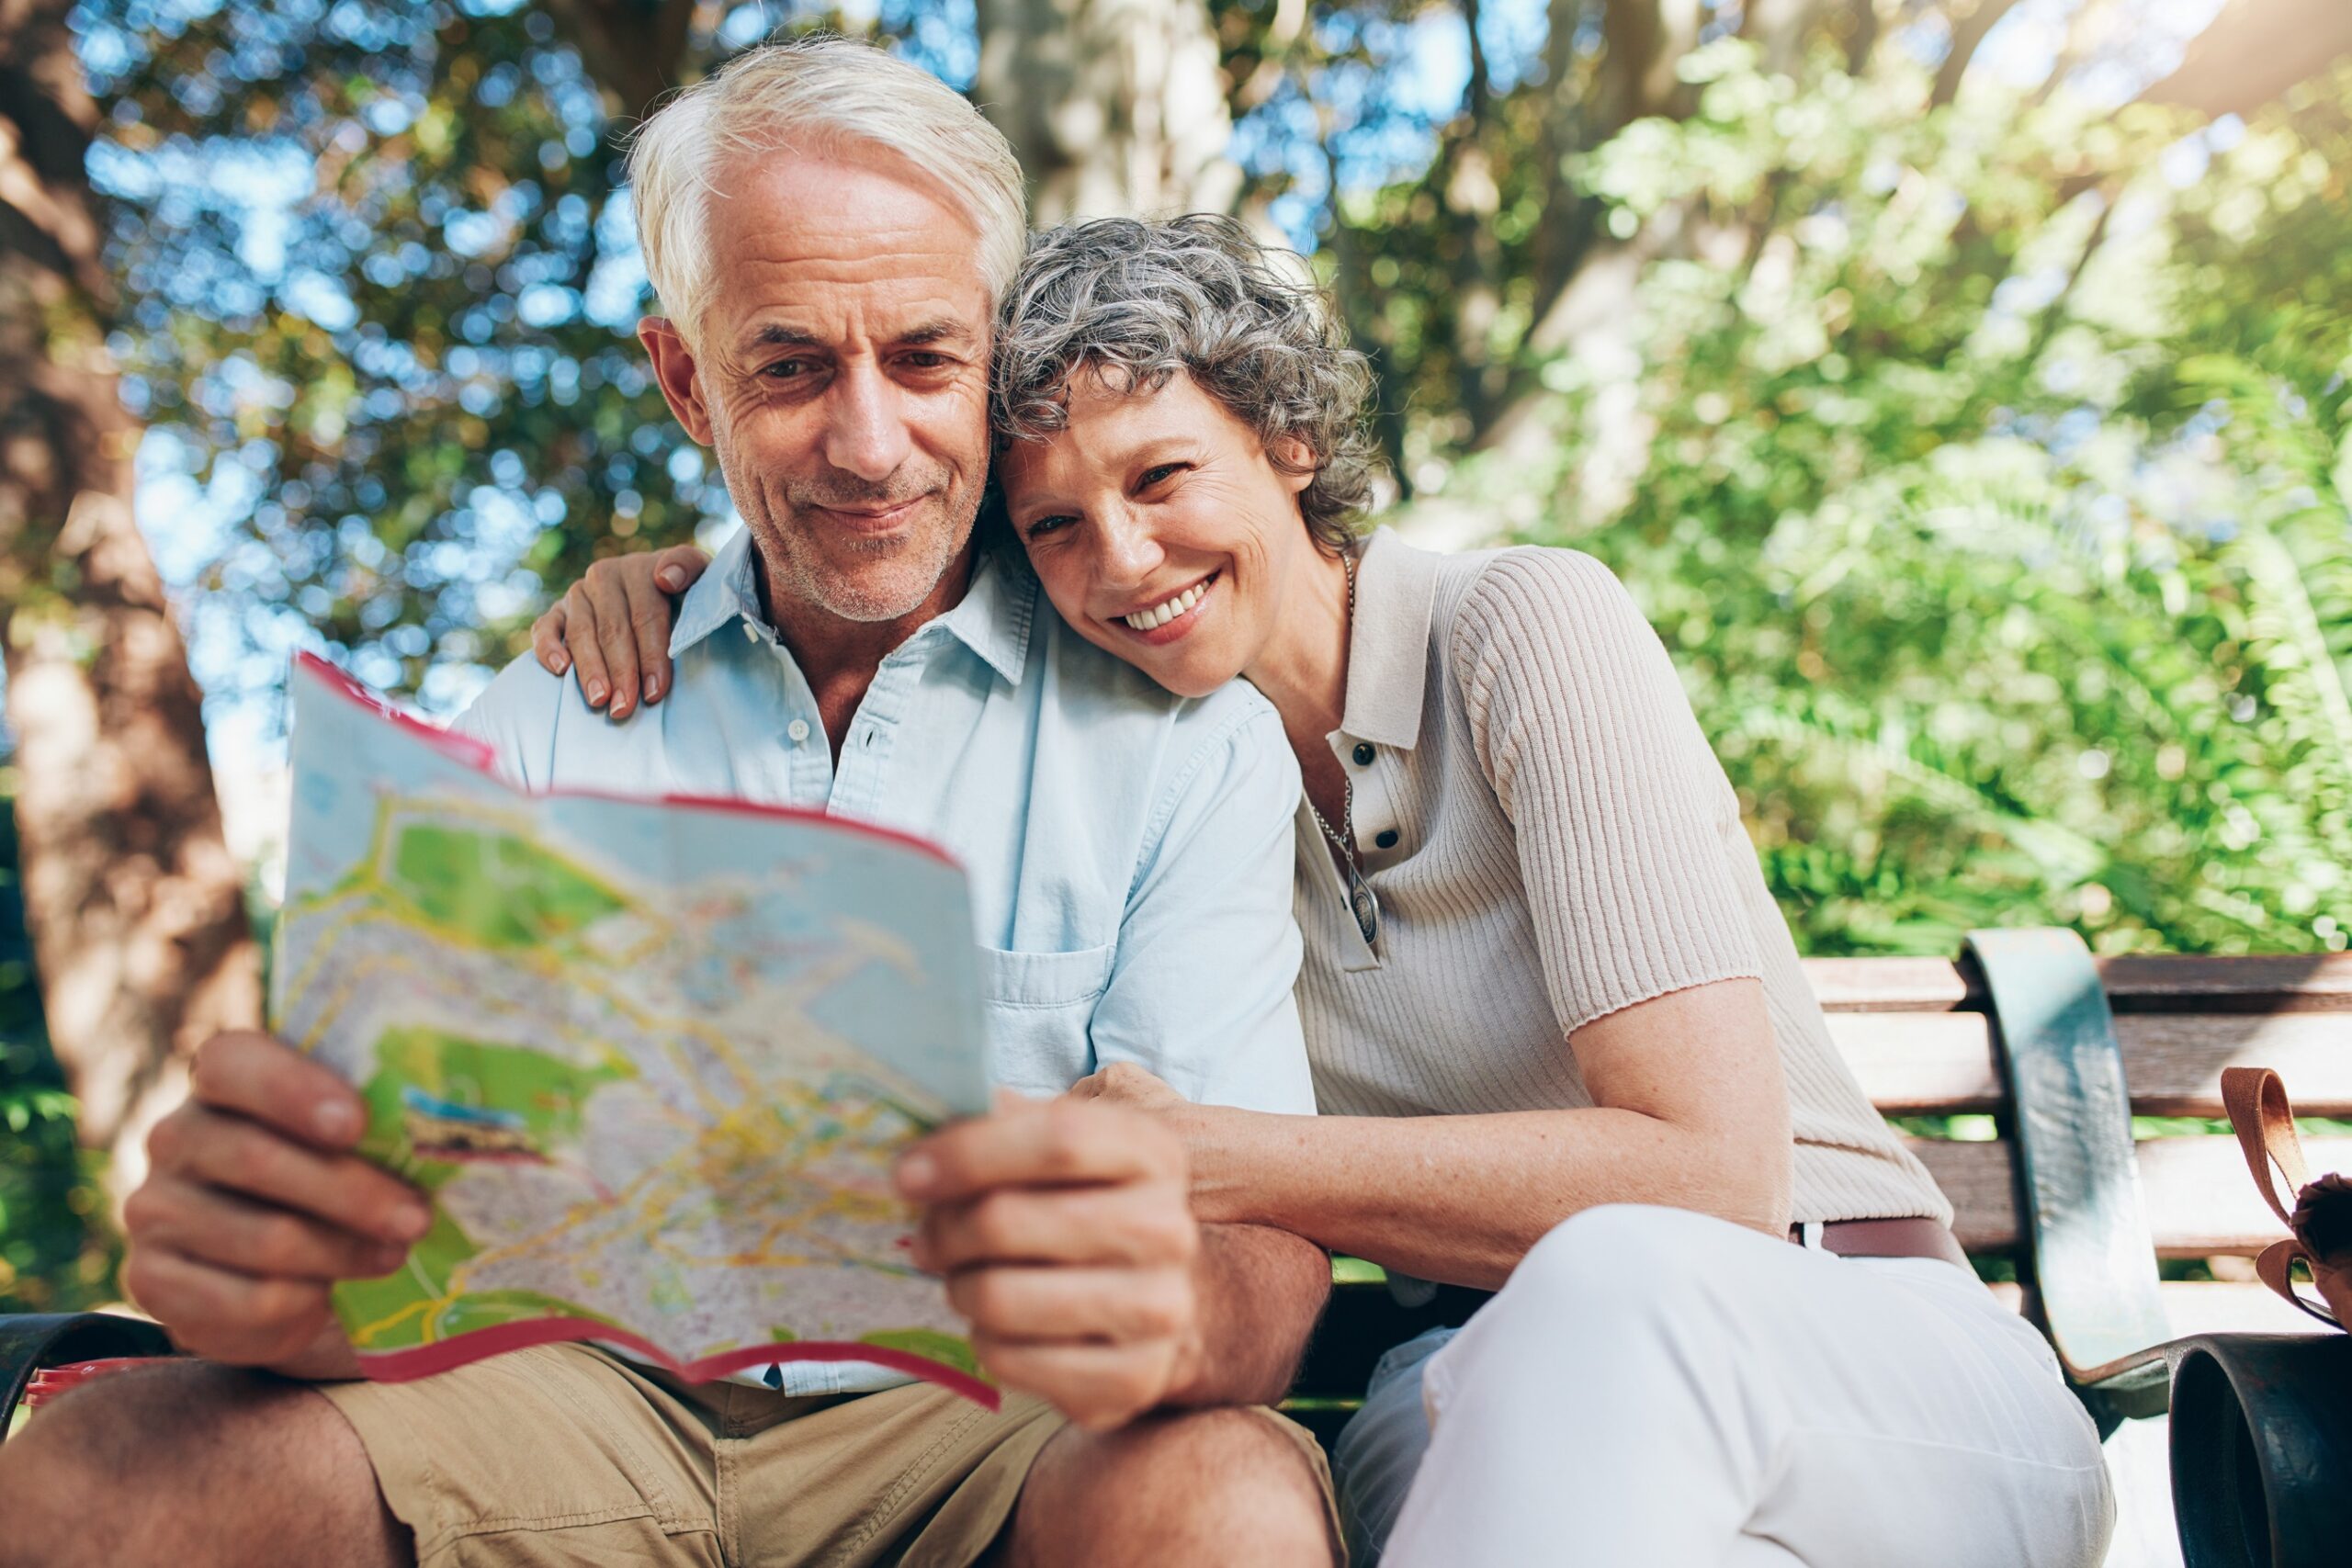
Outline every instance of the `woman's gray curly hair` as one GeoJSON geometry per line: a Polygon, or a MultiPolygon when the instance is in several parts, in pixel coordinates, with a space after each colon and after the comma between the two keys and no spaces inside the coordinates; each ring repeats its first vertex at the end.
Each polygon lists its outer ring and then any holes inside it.
{"type": "Polygon", "coordinates": [[[998,326],[993,400],[999,439],[1038,441],[1066,427],[1069,382],[1081,369],[1102,374],[1119,391],[1156,390],[1182,371],[1253,431],[1278,468],[1315,474],[1298,500],[1309,534],[1324,549],[1343,551],[1371,498],[1378,452],[1364,424],[1374,382],[1365,356],[1349,346],[1329,301],[1316,288],[1287,278],[1242,224],[1222,216],[1191,215],[1159,223],[1115,218],[1063,225],[1036,236],[1008,295],[998,326]],[[1311,456],[1304,466],[1284,460],[1285,437],[1301,442],[1311,456]]]}

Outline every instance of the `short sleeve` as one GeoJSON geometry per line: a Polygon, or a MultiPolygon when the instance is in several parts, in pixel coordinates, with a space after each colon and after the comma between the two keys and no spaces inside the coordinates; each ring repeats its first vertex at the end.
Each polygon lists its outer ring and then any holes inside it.
{"type": "Polygon", "coordinates": [[[1465,596],[1451,630],[1452,650],[1478,760],[1510,824],[1553,1006],[1564,1034],[1632,1004],[1714,980],[1761,976],[1759,954],[1734,857],[1753,855],[1738,819],[1736,797],[1704,739],[1664,648],[1616,577],[1591,557],[1563,549],[1516,549],[1498,554],[1465,596]]]}
{"type": "Polygon", "coordinates": [[[569,678],[551,675],[527,652],[512,660],[449,726],[452,731],[481,741],[491,748],[499,775],[519,788],[542,791],[550,785],[555,739],[569,678]]]}
{"type": "Polygon", "coordinates": [[[1315,1111],[1312,1080],[1293,993],[1303,949],[1293,911],[1293,822],[1300,793],[1299,770],[1273,711],[1255,692],[1236,686],[1210,700],[1232,705],[1233,714],[1181,763],[1164,793],[1119,930],[1116,965],[1090,1027],[1096,1065],[1123,1060],[1144,1066],[1193,1101],[1300,1115],[1315,1111]]]}

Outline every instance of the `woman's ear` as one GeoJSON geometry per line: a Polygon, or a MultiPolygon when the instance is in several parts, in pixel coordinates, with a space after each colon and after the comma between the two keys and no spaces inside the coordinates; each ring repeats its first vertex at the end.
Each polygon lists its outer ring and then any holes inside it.
{"type": "Polygon", "coordinates": [[[1314,450],[1305,439],[1295,435],[1277,437],[1267,448],[1276,472],[1290,493],[1300,494],[1313,482],[1319,469],[1314,450]]]}

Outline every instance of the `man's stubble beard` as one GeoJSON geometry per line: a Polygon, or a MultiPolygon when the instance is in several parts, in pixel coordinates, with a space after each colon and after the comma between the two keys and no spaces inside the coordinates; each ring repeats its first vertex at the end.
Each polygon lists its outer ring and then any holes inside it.
{"type": "Polygon", "coordinates": [[[928,479],[908,479],[904,469],[884,482],[867,483],[844,477],[826,485],[786,479],[770,488],[756,476],[738,484],[736,457],[723,438],[713,442],[721,471],[766,570],[772,617],[777,614],[775,598],[783,596],[851,623],[871,624],[895,621],[912,614],[930,596],[971,536],[982,496],[979,484],[958,487],[954,474],[943,467],[928,479]],[[842,536],[820,536],[823,525],[810,520],[819,507],[886,505],[924,495],[923,507],[942,513],[907,536],[878,541],[842,536]],[[842,554],[896,563],[872,571],[843,572],[834,562],[842,554]]]}

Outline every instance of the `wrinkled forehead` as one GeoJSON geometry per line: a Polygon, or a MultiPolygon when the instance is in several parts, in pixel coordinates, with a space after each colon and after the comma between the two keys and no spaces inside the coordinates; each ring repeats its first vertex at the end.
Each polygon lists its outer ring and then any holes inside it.
{"type": "Polygon", "coordinates": [[[910,334],[985,345],[992,324],[989,287],[978,258],[978,231],[951,194],[905,160],[879,150],[854,146],[817,152],[781,150],[731,154],[716,170],[706,223],[713,288],[701,327],[707,342],[721,350],[741,352],[786,339],[807,343],[894,341],[910,334]]]}

